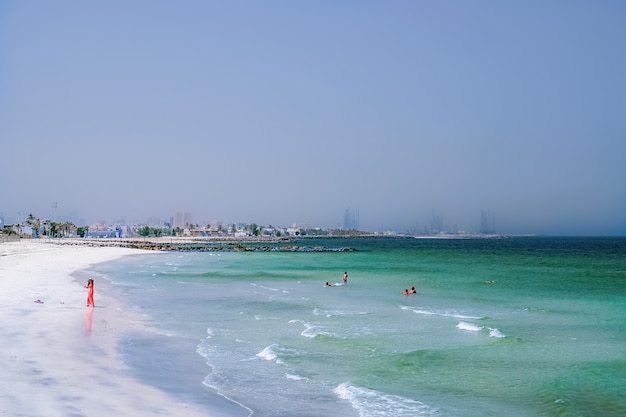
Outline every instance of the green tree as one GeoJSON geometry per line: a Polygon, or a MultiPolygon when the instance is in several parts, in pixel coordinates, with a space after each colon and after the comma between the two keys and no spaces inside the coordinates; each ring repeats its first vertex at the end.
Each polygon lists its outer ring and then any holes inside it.
{"type": "Polygon", "coordinates": [[[48,234],[49,225],[49,221],[47,220],[43,220],[41,225],[42,229],[42,230],[41,234],[45,236],[49,235],[48,234]]]}
{"type": "Polygon", "coordinates": [[[22,232],[22,226],[21,222],[19,222],[15,224],[14,226],[15,230],[16,228],[17,234],[21,236],[22,232]]]}
{"type": "Polygon", "coordinates": [[[58,233],[58,223],[53,221],[54,222],[50,222],[50,237],[57,237],[58,233]]]}
{"type": "Polygon", "coordinates": [[[66,222],[58,224],[58,231],[59,237],[71,237],[76,231],[76,227],[73,223],[69,222],[66,222]]]}
{"type": "Polygon", "coordinates": [[[39,237],[39,230],[41,226],[41,221],[39,218],[35,218],[31,212],[28,217],[26,221],[26,225],[27,224],[31,227],[32,231],[32,237],[39,237]]]}
{"type": "Polygon", "coordinates": [[[13,227],[13,225],[4,225],[2,233],[5,234],[9,236],[17,234],[13,227]]]}

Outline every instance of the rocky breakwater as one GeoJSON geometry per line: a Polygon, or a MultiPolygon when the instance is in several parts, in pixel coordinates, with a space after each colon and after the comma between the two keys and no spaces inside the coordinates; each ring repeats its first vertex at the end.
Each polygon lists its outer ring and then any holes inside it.
{"type": "Polygon", "coordinates": [[[293,245],[287,245],[283,242],[277,242],[273,244],[266,242],[249,242],[217,241],[167,241],[163,239],[157,240],[125,239],[103,239],[51,239],[45,243],[61,245],[82,245],[94,247],[121,247],[135,249],[161,251],[182,251],[205,252],[353,252],[358,250],[354,248],[348,247],[309,246],[293,245]]]}

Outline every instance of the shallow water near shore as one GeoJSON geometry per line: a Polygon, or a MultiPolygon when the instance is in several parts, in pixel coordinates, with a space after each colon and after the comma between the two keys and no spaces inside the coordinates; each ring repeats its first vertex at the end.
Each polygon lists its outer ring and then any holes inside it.
{"type": "Polygon", "coordinates": [[[626,337],[626,238],[527,238],[463,240],[395,238],[304,240],[301,245],[356,248],[357,252],[288,253],[229,252],[225,253],[169,252],[133,256],[96,266],[99,277],[110,281],[126,303],[138,306],[146,316],[148,332],[128,335],[119,346],[136,377],[188,400],[216,405],[205,398],[216,392],[233,407],[223,415],[286,416],[503,416],[625,416],[626,356],[623,348],[626,337]],[[348,286],[325,287],[324,282],[340,283],[344,270],[349,273],[348,286]],[[401,291],[414,285],[418,294],[404,297],[401,291]]]}

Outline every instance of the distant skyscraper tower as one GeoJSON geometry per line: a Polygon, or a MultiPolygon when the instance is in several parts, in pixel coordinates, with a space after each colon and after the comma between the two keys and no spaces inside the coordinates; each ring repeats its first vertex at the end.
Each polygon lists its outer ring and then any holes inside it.
{"type": "Polygon", "coordinates": [[[347,208],[344,213],[343,229],[348,230],[358,230],[359,224],[359,214],[358,209],[351,210],[353,209],[347,208]]]}
{"type": "Polygon", "coordinates": [[[442,216],[433,210],[432,215],[430,226],[430,229],[431,233],[438,233],[444,231],[444,227],[443,225],[444,221],[442,216]]]}
{"type": "Polygon", "coordinates": [[[496,217],[494,212],[482,210],[481,213],[481,231],[480,229],[481,234],[496,234],[496,217]]]}
{"type": "Polygon", "coordinates": [[[174,223],[174,228],[178,228],[183,229],[187,228],[191,223],[192,219],[191,217],[191,213],[187,212],[183,213],[184,212],[177,212],[176,214],[175,212],[174,223]]]}

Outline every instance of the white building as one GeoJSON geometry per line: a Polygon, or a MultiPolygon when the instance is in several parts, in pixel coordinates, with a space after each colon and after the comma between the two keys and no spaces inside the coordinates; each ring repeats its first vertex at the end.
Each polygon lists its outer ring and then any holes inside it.
{"type": "Polygon", "coordinates": [[[192,220],[191,213],[187,212],[177,212],[174,217],[174,221],[173,228],[177,228],[184,229],[189,225],[192,224],[192,220]]]}

